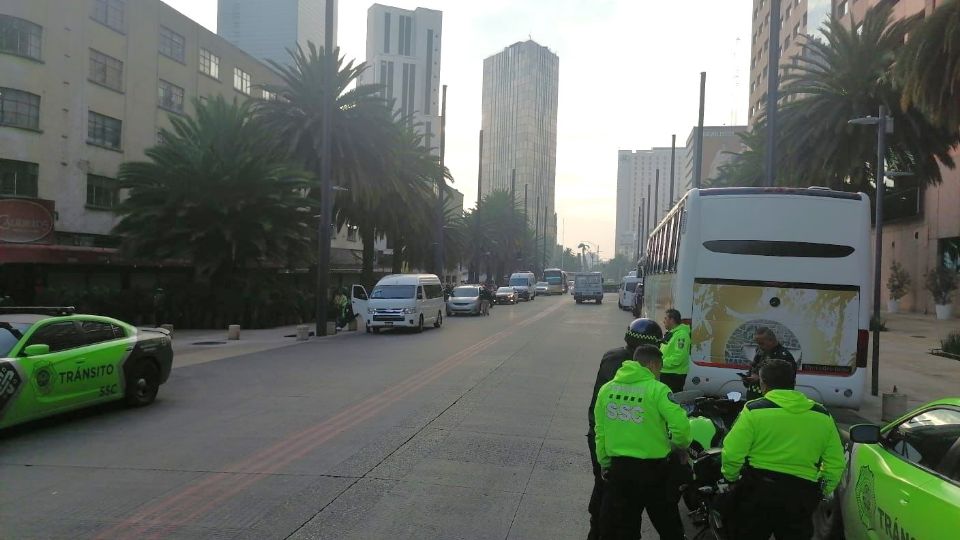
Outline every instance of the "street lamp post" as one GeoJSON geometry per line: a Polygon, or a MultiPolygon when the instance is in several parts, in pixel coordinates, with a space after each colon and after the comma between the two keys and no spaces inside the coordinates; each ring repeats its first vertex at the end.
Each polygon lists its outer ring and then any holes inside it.
{"type": "MultiPolygon", "coordinates": [[[[321,203],[321,220],[318,233],[319,246],[316,282],[316,336],[325,336],[327,332],[327,296],[329,285],[329,273],[331,258],[331,234],[333,206],[332,165],[331,161],[332,153],[332,116],[336,99],[331,92],[326,92],[323,97],[323,111],[320,124],[321,136],[320,163],[321,203]]],[[[324,72],[324,80],[332,89],[336,69],[334,61],[335,55],[335,46],[333,35],[334,0],[326,0],[325,7],[324,63],[322,67],[324,72]]]]}
{"type": "Polygon", "coordinates": [[[886,106],[880,105],[878,117],[868,116],[849,120],[848,124],[859,125],[877,125],[877,168],[875,178],[876,189],[875,200],[875,257],[872,324],[871,395],[877,396],[879,392],[880,304],[881,291],[880,286],[881,276],[883,207],[884,187],[886,176],[885,170],[886,136],[888,129],[888,120],[886,106]]]}

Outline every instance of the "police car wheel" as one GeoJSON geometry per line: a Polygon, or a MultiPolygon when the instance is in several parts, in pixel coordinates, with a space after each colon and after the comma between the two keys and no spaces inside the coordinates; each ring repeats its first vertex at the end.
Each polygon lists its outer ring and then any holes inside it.
{"type": "Polygon", "coordinates": [[[843,529],[839,498],[835,496],[829,500],[822,500],[819,504],[812,517],[814,528],[813,540],[839,540],[843,538],[843,529]]]}
{"type": "Polygon", "coordinates": [[[154,401],[158,392],[160,381],[160,372],[158,366],[152,361],[148,359],[141,359],[134,364],[127,374],[126,379],[125,400],[127,405],[134,407],[138,407],[148,405],[154,401]]]}

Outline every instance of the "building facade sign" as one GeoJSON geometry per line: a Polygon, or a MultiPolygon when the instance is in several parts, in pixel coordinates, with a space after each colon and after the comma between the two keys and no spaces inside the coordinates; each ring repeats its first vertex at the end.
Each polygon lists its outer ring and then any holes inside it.
{"type": "Polygon", "coordinates": [[[11,199],[0,199],[0,243],[16,243],[20,244],[35,243],[52,244],[54,237],[54,222],[53,201],[43,200],[11,199]]]}

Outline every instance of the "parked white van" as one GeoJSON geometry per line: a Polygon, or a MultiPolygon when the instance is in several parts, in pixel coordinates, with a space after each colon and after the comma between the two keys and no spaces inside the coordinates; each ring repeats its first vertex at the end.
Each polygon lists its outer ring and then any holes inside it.
{"type": "Polygon", "coordinates": [[[633,276],[628,275],[622,278],[618,291],[618,305],[621,309],[628,310],[632,310],[635,300],[635,292],[638,284],[642,282],[642,279],[635,276],[635,271],[633,276]]]}
{"type": "Polygon", "coordinates": [[[438,329],[442,324],[445,305],[442,285],[438,277],[431,274],[395,274],[383,277],[368,295],[364,287],[360,285],[352,285],[351,301],[353,309],[363,320],[366,331],[376,333],[382,328],[406,327],[413,328],[420,333],[426,325],[431,324],[438,329]]]}

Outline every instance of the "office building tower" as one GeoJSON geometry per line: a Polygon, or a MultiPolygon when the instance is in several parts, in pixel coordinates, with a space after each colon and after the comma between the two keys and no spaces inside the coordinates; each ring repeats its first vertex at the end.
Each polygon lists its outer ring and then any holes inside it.
{"type": "MultiPolygon", "coordinates": [[[[308,42],[312,42],[319,48],[325,44],[325,0],[218,0],[218,34],[256,58],[265,61],[271,60],[284,65],[291,63],[291,58],[287,50],[296,48],[298,44],[306,50],[308,42]]],[[[338,0],[328,0],[334,2],[334,43],[336,43],[337,11],[338,0]]]]}
{"type": "Polygon", "coordinates": [[[686,148],[677,147],[674,154],[674,176],[673,197],[671,201],[670,169],[671,147],[635,151],[623,150],[618,151],[616,230],[616,253],[627,256],[631,260],[635,259],[639,237],[641,255],[645,247],[645,237],[683,194],[683,164],[686,154],[686,148]]]}

